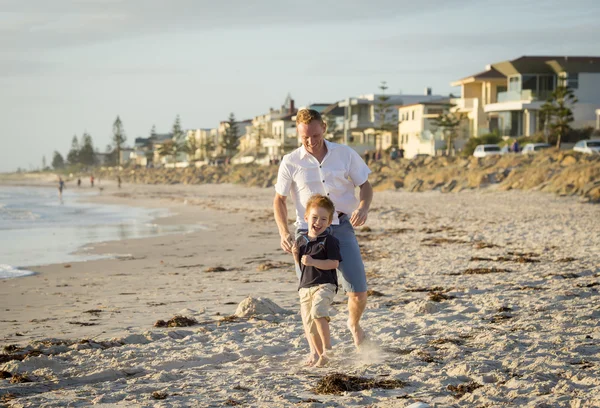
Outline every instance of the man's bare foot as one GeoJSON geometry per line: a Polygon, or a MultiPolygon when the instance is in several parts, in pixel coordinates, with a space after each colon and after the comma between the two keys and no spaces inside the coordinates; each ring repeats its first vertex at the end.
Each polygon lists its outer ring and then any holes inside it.
{"type": "Polygon", "coordinates": [[[319,355],[317,353],[313,353],[311,352],[306,359],[304,363],[305,366],[313,366],[317,363],[319,359],[319,355]]]}
{"type": "Polygon", "coordinates": [[[366,337],[364,330],[361,328],[359,324],[357,324],[354,326],[349,322],[347,322],[347,326],[350,331],[352,334],[355,346],[359,348],[361,344],[365,341],[366,337]]]}

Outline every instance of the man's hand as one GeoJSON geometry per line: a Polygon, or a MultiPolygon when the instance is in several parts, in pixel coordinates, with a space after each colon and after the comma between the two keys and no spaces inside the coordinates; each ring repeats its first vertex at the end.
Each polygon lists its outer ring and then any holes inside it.
{"type": "Polygon", "coordinates": [[[291,234],[288,233],[288,234],[281,236],[280,245],[281,247],[285,252],[292,253],[293,240],[291,234]]]}
{"type": "Polygon", "coordinates": [[[313,263],[313,258],[309,255],[303,255],[301,259],[301,263],[307,266],[311,266],[313,263]]]}
{"type": "Polygon", "coordinates": [[[364,225],[367,219],[368,213],[369,212],[365,209],[359,208],[353,212],[350,219],[351,225],[354,227],[360,226],[364,225]]]}

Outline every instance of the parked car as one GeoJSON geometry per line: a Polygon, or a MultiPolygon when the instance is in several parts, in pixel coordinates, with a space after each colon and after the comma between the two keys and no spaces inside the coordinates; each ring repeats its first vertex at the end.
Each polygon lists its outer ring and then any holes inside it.
{"type": "Polygon", "coordinates": [[[501,155],[502,153],[500,146],[499,146],[495,144],[483,144],[485,145],[480,145],[476,146],[476,147],[473,154],[474,157],[484,157],[494,155],[501,155]]]}
{"type": "Polygon", "coordinates": [[[576,151],[589,154],[600,154],[600,139],[595,140],[582,140],[576,143],[572,150],[576,151]]]}
{"type": "Polygon", "coordinates": [[[550,144],[546,143],[530,143],[525,145],[522,151],[522,154],[530,154],[552,147],[550,144]]]}

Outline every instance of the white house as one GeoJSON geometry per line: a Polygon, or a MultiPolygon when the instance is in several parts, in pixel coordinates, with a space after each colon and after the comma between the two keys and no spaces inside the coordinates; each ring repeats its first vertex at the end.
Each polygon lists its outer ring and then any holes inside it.
{"type": "Polygon", "coordinates": [[[578,100],[573,109],[574,120],[572,127],[593,126],[595,119],[594,112],[600,104],[600,57],[556,56],[524,56],[514,60],[495,63],[487,66],[485,71],[462,79],[450,85],[461,87],[461,99],[457,101],[457,109],[468,114],[470,121],[470,132],[473,137],[496,130],[503,136],[530,136],[544,128],[544,123],[538,120],[540,108],[556,88],[561,85],[571,88],[578,100]]]}
{"type": "Polygon", "coordinates": [[[338,106],[344,108],[344,116],[342,130],[344,143],[352,147],[361,154],[366,150],[385,149],[396,144],[394,139],[397,134],[398,114],[397,106],[431,101],[443,98],[443,95],[432,95],[428,87],[423,95],[416,95],[388,94],[390,95],[374,94],[363,95],[346,99],[338,102],[338,106]],[[389,130],[380,134],[380,129],[383,122],[389,130]],[[385,117],[380,117],[383,106],[385,117]]]}

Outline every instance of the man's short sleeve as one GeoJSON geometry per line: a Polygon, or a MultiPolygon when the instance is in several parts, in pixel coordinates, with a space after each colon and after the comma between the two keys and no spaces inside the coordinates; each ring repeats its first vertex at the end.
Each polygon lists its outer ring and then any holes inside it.
{"type": "Polygon", "coordinates": [[[326,240],[326,249],[327,259],[329,260],[333,260],[342,261],[341,253],[340,251],[339,242],[336,238],[332,236],[328,236],[326,240]]]}
{"type": "Polygon", "coordinates": [[[281,162],[278,170],[278,174],[277,181],[275,185],[275,189],[276,193],[282,196],[288,196],[290,192],[292,182],[293,182],[289,163],[285,155],[281,162]]]}
{"type": "Polygon", "coordinates": [[[368,176],[371,172],[369,168],[364,161],[356,151],[352,148],[348,148],[350,156],[349,176],[355,186],[359,186],[363,184],[368,180],[368,176]]]}

